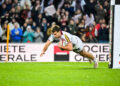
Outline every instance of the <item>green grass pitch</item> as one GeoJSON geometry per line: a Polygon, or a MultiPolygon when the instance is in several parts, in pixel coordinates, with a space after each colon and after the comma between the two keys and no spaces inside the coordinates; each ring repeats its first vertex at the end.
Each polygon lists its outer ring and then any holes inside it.
{"type": "Polygon", "coordinates": [[[108,67],[108,63],[99,63],[99,67],[98,69],[94,69],[93,66],[93,64],[78,62],[43,62],[45,63],[37,62],[38,63],[32,62],[34,63],[0,63],[0,86],[120,86],[120,69],[109,69],[108,67]]]}

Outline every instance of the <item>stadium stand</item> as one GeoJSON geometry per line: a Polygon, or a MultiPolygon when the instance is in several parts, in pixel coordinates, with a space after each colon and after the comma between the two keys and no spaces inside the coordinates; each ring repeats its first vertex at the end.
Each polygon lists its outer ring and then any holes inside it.
{"type": "Polygon", "coordinates": [[[85,42],[90,43],[108,43],[109,41],[109,26],[110,18],[109,20],[110,14],[110,6],[109,8],[110,1],[108,0],[0,0],[0,42],[6,42],[7,30],[7,24],[11,25],[10,26],[10,42],[18,42],[16,43],[25,42],[31,43],[38,42],[46,42],[50,34],[52,23],[54,23],[60,26],[62,31],[63,30],[69,32],[78,36],[85,42]],[[15,25],[17,22],[18,27],[16,29],[15,25]],[[13,36],[17,36],[18,37],[17,39],[13,36]],[[49,9],[45,9],[48,8],[49,6],[49,9]],[[18,29],[19,27],[19,31],[18,29]],[[13,31],[14,29],[14,33],[13,31]]]}

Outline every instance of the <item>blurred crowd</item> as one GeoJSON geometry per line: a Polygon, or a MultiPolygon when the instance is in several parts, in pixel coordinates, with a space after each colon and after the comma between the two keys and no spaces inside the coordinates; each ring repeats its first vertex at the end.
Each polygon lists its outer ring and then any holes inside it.
{"type": "Polygon", "coordinates": [[[46,42],[51,33],[51,30],[54,25],[59,25],[61,28],[61,30],[66,31],[72,34],[76,35],[82,39],[82,41],[89,43],[109,43],[109,36],[110,12],[110,1],[108,0],[0,0],[0,42],[6,42],[7,38],[7,31],[9,30],[10,37],[9,41],[12,42],[18,43],[25,42],[23,43],[40,42],[46,42]],[[46,8],[50,8],[48,9],[46,11],[46,8]],[[9,24],[9,28],[8,30],[8,26],[9,24]]]}

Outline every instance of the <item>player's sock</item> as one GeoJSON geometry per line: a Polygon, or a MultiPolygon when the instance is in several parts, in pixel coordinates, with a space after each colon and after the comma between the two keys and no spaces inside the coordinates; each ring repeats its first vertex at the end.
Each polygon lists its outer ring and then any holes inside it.
{"type": "Polygon", "coordinates": [[[98,62],[97,58],[94,58],[93,63],[94,61],[94,68],[98,68],[98,62]]]}
{"type": "Polygon", "coordinates": [[[97,62],[97,58],[95,57],[93,61],[95,64],[97,62]]]}

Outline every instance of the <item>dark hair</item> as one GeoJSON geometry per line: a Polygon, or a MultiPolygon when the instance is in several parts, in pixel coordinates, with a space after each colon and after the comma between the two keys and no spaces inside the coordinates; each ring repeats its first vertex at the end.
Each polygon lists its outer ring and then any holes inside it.
{"type": "Polygon", "coordinates": [[[59,32],[60,31],[60,27],[57,25],[55,25],[52,29],[53,34],[55,32],[59,32]]]}

